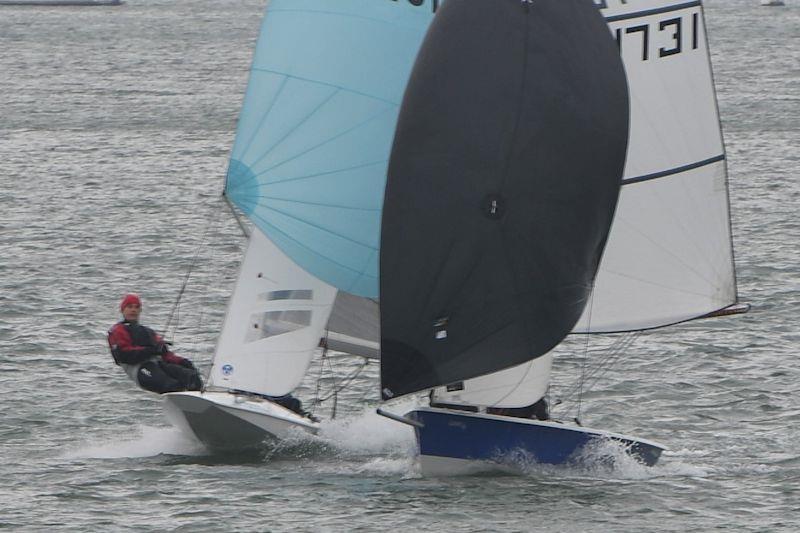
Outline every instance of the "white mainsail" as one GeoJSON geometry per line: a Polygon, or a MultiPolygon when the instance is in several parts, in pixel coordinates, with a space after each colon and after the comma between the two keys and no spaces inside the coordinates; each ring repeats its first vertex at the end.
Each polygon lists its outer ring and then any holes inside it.
{"type": "Polygon", "coordinates": [[[631,95],[631,128],[624,180],[619,202],[591,300],[574,332],[626,331],[659,327],[697,318],[732,305],[736,300],[725,156],[703,18],[700,2],[661,1],[640,2],[632,6],[612,5],[604,12],[623,56],[631,95]]]}
{"type": "Polygon", "coordinates": [[[247,250],[219,340],[208,385],[275,396],[279,396],[289,393],[301,382],[317,347],[331,312],[337,290],[306,272],[286,257],[259,229],[253,228],[247,250]]]}
{"type": "MultiPolygon", "coordinates": [[[[630,4],[603,2],[603,12],[619,45],[628,78],[631,103],[630,135],[623,185],[613,223],[590,301],[573,332],[590,333],[629,331],[660,327],[700,317],[730,306],[737,301],[734,270],[724,146],[717,107],[701,3],[697,1],[654,0],[630,4]]],[[[462,383],[461,390],[447,392],[446,388],[437,388],[433,395],[439,402],[506,407],[530,405],[547,393],[553,352],[534,361],[462,383]]]]}

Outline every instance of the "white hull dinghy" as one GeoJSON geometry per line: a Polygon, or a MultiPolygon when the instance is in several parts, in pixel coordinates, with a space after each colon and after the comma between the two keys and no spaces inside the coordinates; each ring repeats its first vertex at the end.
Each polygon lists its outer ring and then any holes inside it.
{"type": "Polygon", "coordinates": [[[282,438],[293,428],[312,433],[319,427],[298,405],[294,414],[268,400],[288,396],[299,387],[319,347],[375,359],[379,346],[377,313],[380,210],[397,111],[413,60],[431,16],[430,11],[406,2],[377,2],[373,0],[271,0],[267,6],[255,52],[226,177],[224,196],[250,223],[241,223],[250,240],[214,356],[206,392],[166,395],[167,408],[178,422],[206,443],[249,446],[260,438],[282,438]]]}
{"type": "Polygon", "coordinates": [[[225,391],[221,392],[178,392],[165,394],[164,408],[168,418],[172,424],[194,436],[210,449],[218,451],[258,448],[282,440],[305,433],[315,435],[319,429],[319,423],[312,420],[276,403],[255,395],[225,391]]]}

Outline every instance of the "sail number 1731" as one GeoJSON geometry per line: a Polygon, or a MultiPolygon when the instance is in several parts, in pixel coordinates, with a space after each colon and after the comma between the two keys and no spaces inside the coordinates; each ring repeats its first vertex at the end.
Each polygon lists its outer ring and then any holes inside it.
{"type": "Polygon", "coordinates": [[[649,23],[637,23],[633,21],[629,24],[612,29],[620,50],[624,50],[631,46],[641,45],[641,60],[646,61],[657,54],[657,57],[666,57],[681,53],[688,50],[697,50],[700,46],[700,18],[698,13],[693,13],[687,18],[676,16],[649,23]]]}

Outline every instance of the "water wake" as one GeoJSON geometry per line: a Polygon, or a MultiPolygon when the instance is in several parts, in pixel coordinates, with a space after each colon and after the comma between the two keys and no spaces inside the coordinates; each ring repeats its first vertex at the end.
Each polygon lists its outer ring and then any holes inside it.
{"type": "Polygon", "coordinates": [[[178,429],[173,427],[158,427],[140,426],[137,430],[137,434],[128,436],[114,436],[97,443],[89,443],[67,454],[67,458],[76,459],[107,459],[152,457],[160,455],[203,455],[207,453],[205,449],[201,444],[178,429]]]}

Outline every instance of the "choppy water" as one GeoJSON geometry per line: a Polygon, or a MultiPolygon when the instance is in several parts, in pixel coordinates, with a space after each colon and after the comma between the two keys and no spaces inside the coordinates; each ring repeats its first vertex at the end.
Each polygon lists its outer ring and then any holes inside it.
{"type": "MultiPolygon", "coordinates": [[[[800,92],[800,1],[788,0],[786,8],[761,8],[756,0],[716,0],[707,2],[707,19],[729,157],[740,295],[755,308],[746,316],[687,325],[644,335],[627,354],[622,371],[607,374],[584,399],[581,413],[585,423],[658,440],[670,446],[660,465],[648,470],[623,459],[615,467],[590,470],[530,467],[524,475],[491,475],[450,480],[420,478],[411,459],[412,436],[407,429],[375,415],[375,367],[368,367],[339,401],[337,419],[326,423],[320,439],[294,442],[268,454],[214,457],[167,425],[157,398],[135,389],[112,363],[105,348],[105,331],[117,318],[118,295],[133,289],[146,297],[145,322],[162,328],[196,252],[200,257],[183,302],[176,340],[182,352],[207,366],[240,254],[239,230],[220,204],[219,193],[264,2],[260,0],[131,1],[119,8],[0,8],[0,481],[0,530],[373,531],[405,528],[426,531],[800,531],[800,408],[797,354],[800,341],[795,315],[800,302],[799,200],[800,92]]],[[[565,387],[582,361],[569,353],[558,360],[557,385],[565,387]]],[[[335,368],[341,380],[358,364],[344,359],[335,368]]],[[[320,413],[330,415],[330,400],[320,413]]]]}

